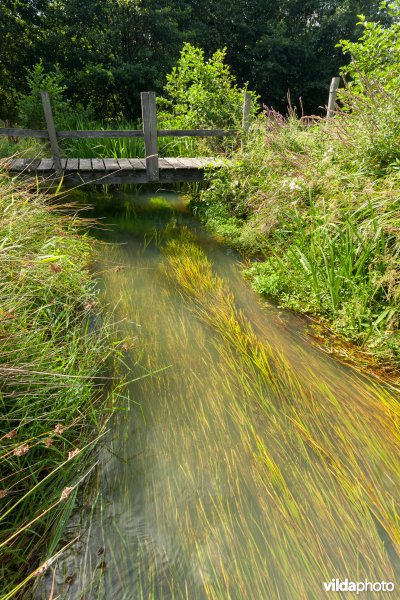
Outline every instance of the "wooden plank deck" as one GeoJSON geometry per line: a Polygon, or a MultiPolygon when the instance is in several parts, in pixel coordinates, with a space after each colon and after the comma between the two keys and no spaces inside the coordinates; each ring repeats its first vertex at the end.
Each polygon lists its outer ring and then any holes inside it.
{"type": "MultiPolygon", "coordinates": [[[[35,159],[19,159],[1,159],[0,166],[11,173],[31,176],[35,175],[42,179],[48,180],[52,178],[59,179],[62,175],[65,183],[74,185],[83,183],[100,184],[146,183],[150,181],[146,167],[146,159],[126,158],[121,159],[105,158],[81,159],[75,158],[61,159],[61,173],[56,171],[55,161],[49,158],[35,159]]],[[[204,169],[212,165],[218,167],[222,165],[222,160],[213,158],[193,158],[168,157],[159,159],[159,182],[166,182],[204,181],[206,179],[204,169]]]]}

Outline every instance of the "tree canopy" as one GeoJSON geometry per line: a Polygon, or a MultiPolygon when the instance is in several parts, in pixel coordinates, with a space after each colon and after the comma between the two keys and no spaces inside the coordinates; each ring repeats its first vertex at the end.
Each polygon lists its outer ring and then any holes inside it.
{"type": "Polygon", "coordinates": [[[139,114],[139,93],[145,90],[161,91],[167,74],[179,58],[184,42],[203,48],[206,57],[211,57],[218,49],[226,48],[227,61],[240,86],[248,82],[249,88],[259,94],[263,103],[279,109],[284,108],[289,89],[294,103],[301,96],[306,112],[315,112],[325,103],[330,79],[347,60],[337,43],[342,38],[355,41],[363,29],[356,16],[361,12],[368,18],[380,19],[380,0],[280,0],[274,3],[263,0],[234,0],[218,2],[207,0],[77,0],[3,0],[0,6],[0,119],[17,119],[18,96],[27,90],[26,76],[40,60],[46,73],[56,69],[62,74],[67,96],[73,106],[91,106],[97,118],[115,118],[122,114],[131,119],[139,114]]]}

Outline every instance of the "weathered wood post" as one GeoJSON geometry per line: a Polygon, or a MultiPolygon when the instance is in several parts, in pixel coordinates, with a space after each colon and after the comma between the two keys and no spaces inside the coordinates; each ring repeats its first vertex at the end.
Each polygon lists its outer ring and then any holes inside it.
{"type": "Polygon", "coordinates": [[[156,99],[155,92],[141,92],[142,117],[146,160],[146,166],[147,176],[149,181],[159,181],[159,162],[158,151],[157,128],[156,99]]]}
{"type": "Polygon", "coordinates": [[[62,173],[60,153],[57,137],[50,101],[49,95],[47,91],[41,91],[41,97],[46,123],[49,138],[55,169],[57,173],[62,173]]]}
{"type": "Polygon", "coordinates": [[[335,110],[335,106],[337,91],[338,88],[340,83],[340,77],[333,77],[331,81],[329,94],[329,98],[327,110],[327,118],[329,118],[333,116],[335,110]]]}
{"type": "Polygon", "coordinates": [[[244,95],[243,107],[242,122],[242,139],[241,146],[243,151],[248,134],[250,126],[251,108],[251,92],[245,92],[244,95]]]}
{"type": "Polygon", "coordinates": [[[242,127],[243,129],[246,136],[248,132],[250,127],[251,107],[251,93],[249,92],[245,92],[244,95],[243,111],[242,122],[242,127]]]}

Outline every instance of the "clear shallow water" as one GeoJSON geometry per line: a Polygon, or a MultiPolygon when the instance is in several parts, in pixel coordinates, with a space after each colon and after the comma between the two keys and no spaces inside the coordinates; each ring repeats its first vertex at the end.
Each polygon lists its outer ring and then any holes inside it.
{"type": "Polygon", "coordinates": [[[212,240],[193,220],[180,196],[174,194],[129,196],[121,193],[107,198],[94,197],[97,215],[106,216],[99,237],[110,242],[98,267],[106,295],[121,320],[121,333],[133,342],[126,359],[131,372],[130,399],[114,417],[110,434],[102,453],[97,482],[85,499],[81,513],[70,526],[70,537],[82,532],[82,537],[48,573],[42,597],[47,597],[52,580],[61,598],[145,599],[150,598],[272,598],[324,598],[323,582],[333,578],[396,582],[399,573],[397,508],[400,473],[397,400],[384,389],[370,383],[314,348],[306,339],[303,320],[260,301],[241,277],[234,252],[212,240]],[[212,268],[234,295],[235,305],[267,354],[249,364],[248,357],[234,352],[225,338],[202,320],[178,288],[162,247],[184,227],[189,227],[212,264],[212,268]],[[272,365],[272,379],[263,372],[263,361],[272,365]],[[274,377],[279,372],[279,390],[274,377]]]}

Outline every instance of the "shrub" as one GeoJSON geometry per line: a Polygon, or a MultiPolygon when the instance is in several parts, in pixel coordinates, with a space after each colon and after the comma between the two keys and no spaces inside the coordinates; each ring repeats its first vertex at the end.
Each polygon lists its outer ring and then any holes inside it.
{"type": "MultiPolygon", "coordinates": [[[[207,60],[202,49],[187,43],[183,46],[178,63],[166,77],[167,82],[164,88],[164,96],[157,100],[161,110],[158,115],[160,124],[166,128],[200,129],[215,128],[229,128],[240,129],[242,117],[244,94],[248,86],[241,89],[237,85],[229,67],[225,62],[226,49],[218,50],[207,60]]],[[[193,144],[200,154],[214,153],[223,150],[230,150],[237,146],[237,140],[233,138],[200,138],[193,144]]],[[[254,117],[257,110],[257,95],[252,92],[252,102],[251,111],[254,117]]]]}
{"type": "Polygon", "coordinates": [[[45,73],[42,60],[33,67],[27,78],[29,88],[29,92],[21,97],[18,106],[20,123],[24,127],[36,129],[45,127],[45,120],[42,105],[40,91],[48,91],[50,96],[54,118],[56,126],[60,126],[65,119],[69,117],[72,112],[69,101],[64,98],[64,94],[66,87],[63,82],[63,76],[57,68],[52,73],[45,73]]]}
{"type": "MultiPolygon", "coordinates": [[[[167,82],[164,87],[165,97],[160,100],[161,107],[188,128],[203,128],[212,127],[219,128],[240,127],[243,103],[243,93],[246,89],[246,85],[242,90],[238,87],[228,65],[224,62],[226,54],[226,49],[216,51],[209,60],[205,60],[204,51],[187,43],[183,47],[178,63],[166,77],[167,82]]],[[[253,93],[253,113],[256,109],[256,97],[253,93]]]]}
{"type": "Polygon", "coordinates": [[[342,48],[343,52],[351,56],[351,62],[342,68],[342,75],[350,77],[349,84],[353,92],[362,94],[368,91],[370,81],[376,82],[386,90],[398,90],[400,85],[400,0],[395,0],[390,3],[382,3],[382,8],[387,10],[388,16],[392,21],[391,26],[385,26],[379,22],[370,22],[361,14],[359,25],[363,25],[364,31],[356,43],[348,40],[341,40],[338,46],[342,48]]]}

